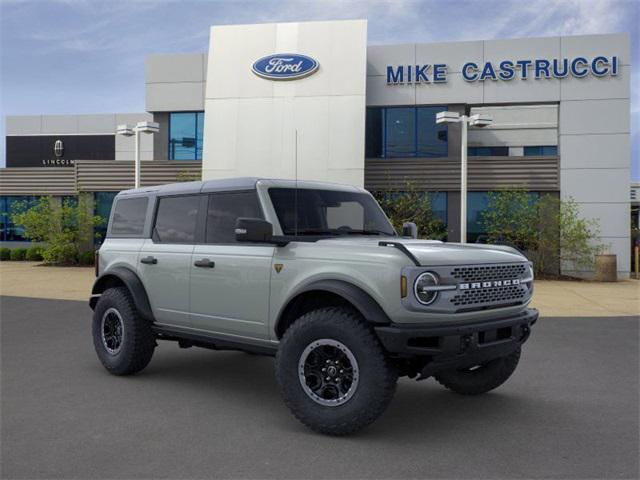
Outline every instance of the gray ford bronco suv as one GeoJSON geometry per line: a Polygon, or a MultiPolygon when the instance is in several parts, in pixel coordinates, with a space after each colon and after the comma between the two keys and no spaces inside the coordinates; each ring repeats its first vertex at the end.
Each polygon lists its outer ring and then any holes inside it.
{"type": "MultiPolygon", "coordinates": [[[[93,316],[93,344],[103,366],[115,376],[139,373],[148,364],[159,340],[174,341],[184,348],[195,346],[217,350],[232,349],[275,356],[276,378],[285,403],[301,422],[322,434],[341,435],[355,432],[379,418],[392,399],[398,376],[425,379],[431,377],[450,390],[465,395],[481,394],[500,386],[516,370],[522,347],[539,315],[527,307],[533,292],[532,265],[516,250],[506,246],[464,245],[399,236],[373,197],[364,188],[317,182],[239,178],[226,180],[183,183],[124,191],[116,196],[105,240],[97,254],[97,276],[90,300],[93,316]]],[[[416,226],[407,224],[407,234],[416,226]]]]}

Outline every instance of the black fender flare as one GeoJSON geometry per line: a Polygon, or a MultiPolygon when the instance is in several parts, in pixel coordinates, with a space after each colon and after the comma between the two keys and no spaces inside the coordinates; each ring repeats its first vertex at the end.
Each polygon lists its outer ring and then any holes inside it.
{"type": "Polygon", "coordinates": [[[92,290],[92,294],[89,303],[90,307],[94,310],[100,296],[109,286],[113,280],[117,280],[125,285],[131,294],[136,308],[143,318],[153,322],[154,318],[146,291],[142,282],[136,273],[132,270],[126,267],[114,267],[101,275],[95,280],[92,290]]]}
{"type": "Polygon", "coordinates": [[[275,332],[279,331],[279,327],[283,319],[291,306],[299,296],[307,292],[316,291],[328,292],[339,296],[354,306],[362,315],[366,321],[377,324],[388,324],[392,322],[387,315],[377,302],[365,291],[361,288],[348,282],[340,280],[320,280],[311,283],[295,291],[287,300],[284,307],[280,310],[275,327],[275,332]]]}

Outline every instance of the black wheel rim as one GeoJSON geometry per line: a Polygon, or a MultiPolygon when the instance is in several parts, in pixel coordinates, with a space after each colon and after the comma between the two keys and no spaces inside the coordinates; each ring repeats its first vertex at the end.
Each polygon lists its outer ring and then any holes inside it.
{"type": "Polygon", "coordinates": [[[122,347],[124,336],[124,323],[120,314],[115,308],[108,308],[102,316],[101,327],[101,336],[103,345],[105,349],[109,354],[114,355],[118,354],[122,347]]]}
{"type": "Polygon", "coordinates": [[[324,406],[339,406],[350,400],[356,391],[359,380],[359,371],[357,362],[352,352],[343,343],[330,339],[319,339],[308,345],[303,352],[300,358],[298,367],[300,383],[306,394],[315,402],[324,406]]]}

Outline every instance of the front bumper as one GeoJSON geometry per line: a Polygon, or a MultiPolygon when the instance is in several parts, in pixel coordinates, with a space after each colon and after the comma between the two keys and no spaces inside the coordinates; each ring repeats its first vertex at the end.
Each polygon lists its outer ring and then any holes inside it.
{"type": "Polygon", "coordinates": [[[420,325],[402,326],[397,324],[375,327],[377,335],[383,346],[388,352],[403,357],[422,357],[426,362],[420,373],[420,378],[426,378],[439,371],[469,367],[513,353],[527,340],[530,334],[530,327],[538,320],[538,310],[528,309],[515,316],[487,321],[450,325],[420,325]]]}

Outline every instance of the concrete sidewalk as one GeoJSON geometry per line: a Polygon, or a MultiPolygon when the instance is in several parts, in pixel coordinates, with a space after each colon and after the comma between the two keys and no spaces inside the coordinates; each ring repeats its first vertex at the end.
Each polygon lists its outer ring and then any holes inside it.
{"type": "MultiPolygon", "coordinates": [[[[604,316],[630,316],[640,315],[640,280],[625,280],[614,283],[600,283],[584,281],[556,281],[538,280],[535,284],[534,299],[532,305],[540,310],[542,316],[567,316],[571,317],[604,316]]],[[[94,278],[94,269],[89,267],[45,267],[36,262],[0,262],[0,295],[39,298],[88,301],[94,278]]]]}

